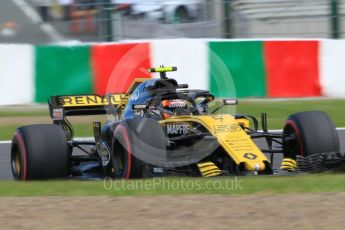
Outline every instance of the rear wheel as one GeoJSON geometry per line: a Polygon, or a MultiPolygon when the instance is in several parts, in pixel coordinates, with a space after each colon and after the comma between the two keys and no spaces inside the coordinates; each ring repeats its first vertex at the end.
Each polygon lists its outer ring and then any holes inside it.
{"type": "Polygon", "coordinates": [[[48,179],[65,177],[69,175],[69,151],[67,141],[63,131],[58,125],[41,124],[43,125],[31,125],[18,128],[13,138],[11,148],[11,166],[13,177],[18,180],[48,179]]]}
{"type": "Polygon", "coordinates": [[[283,132],[286,136],[283,140],[283,146],[284,156],[295,159],[297,155],[303,156],[305,157],[316,153],[337,152],[340,150],[338,134],[332,122],[326,113],[319,111],[308,111],[294,114],[289,116],[286,122],[283,132]]]}

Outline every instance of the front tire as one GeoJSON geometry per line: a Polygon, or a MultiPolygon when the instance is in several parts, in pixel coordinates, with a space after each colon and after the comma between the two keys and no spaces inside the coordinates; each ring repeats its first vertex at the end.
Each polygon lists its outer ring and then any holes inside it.
{"type": "Polygon", "coordinates": [[[63,131],[58,125],[42,124],[34,125],[23,126],[17,129],[12,141],[11,150],[11,168],[14,179],[19,180],[32,180],[49,179],[65,177],[69,175],[69,151],[67,141],[63,131]]]}
{"type": "Polygon", "coordinates": [[[160,161],[160,157],[164,158],[166,155],[167,138],[162,128],[156,120],[148,118],[134,118],[122,122],[118,124],[114,132],[112,147],[112,157],[111,164],[110,176],[114,178],[121,178],[125,179],[136,178],[141,178],[145,176],[148,165],[154,163],[155,160],[160,161]]]}
{"type": "Polygon", "coordinates": [[[290,115],[287,120],[284,128],[283,133],[286,137],[283,139],[283,145],[284,157],[296,159],[297,154],[304,157],[311,155],[319,153],[336,152],[340,151],[339,139],[338,134],[331,120],[327,114],[323,112],[319,111],[307,111],[290,115]],[[292,136],[294,138],[289,138],[292,136]]]}

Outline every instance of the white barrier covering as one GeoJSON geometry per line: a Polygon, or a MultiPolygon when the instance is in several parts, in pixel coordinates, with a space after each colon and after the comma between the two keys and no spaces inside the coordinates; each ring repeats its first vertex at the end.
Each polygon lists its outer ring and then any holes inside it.
{"type": "Polygon", "coordinates": [[[209,79],[208,49],[208,41],[204,40],[188,39],[175,39],[171,40],[155,40],[151,42],[151,46],[152,66],[156,67],[160,65],[171,66],[178,66],[178,72],[168,73],[167,75],[177,80],[177,82],[181,84],[188,83],[191,89],[208,89],[209,79]]]}
{"type": "Polygon", "coordinates": [[[0,45],[0,105],[6,105],[19,104],[32,103],[34,100],[34,56],[34,48],[29,45],[7,45],[0,45]]]}
{"type": "Polygon", "coordinates": [[[323,95],[333,97],[345,97],[345,40],[331,40],[325,39],[327,40],[321,40],[320,43],[319,57],[320,79],[322,86],[323,95]]]}

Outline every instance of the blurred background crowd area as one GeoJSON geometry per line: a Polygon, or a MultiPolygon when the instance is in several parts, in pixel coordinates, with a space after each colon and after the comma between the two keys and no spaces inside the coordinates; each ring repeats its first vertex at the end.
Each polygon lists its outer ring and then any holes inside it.
{"type": "Polygon", "coordinates": [[[8,0],[0,2],[0,43],[15,43],[46,44],[67,41],[91,42],[165,38],[340,38],[344,36],[345,14],[345,0],[8,0]]]}

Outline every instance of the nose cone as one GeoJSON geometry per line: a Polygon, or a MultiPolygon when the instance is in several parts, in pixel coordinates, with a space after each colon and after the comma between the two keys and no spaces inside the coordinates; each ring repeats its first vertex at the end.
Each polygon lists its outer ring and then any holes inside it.
{"type": "Polygon", "coordinates": [[[245,162],[245,167],[247,171],[261,171],[265,170],[265,164],[262,162],[245,162]]]}

